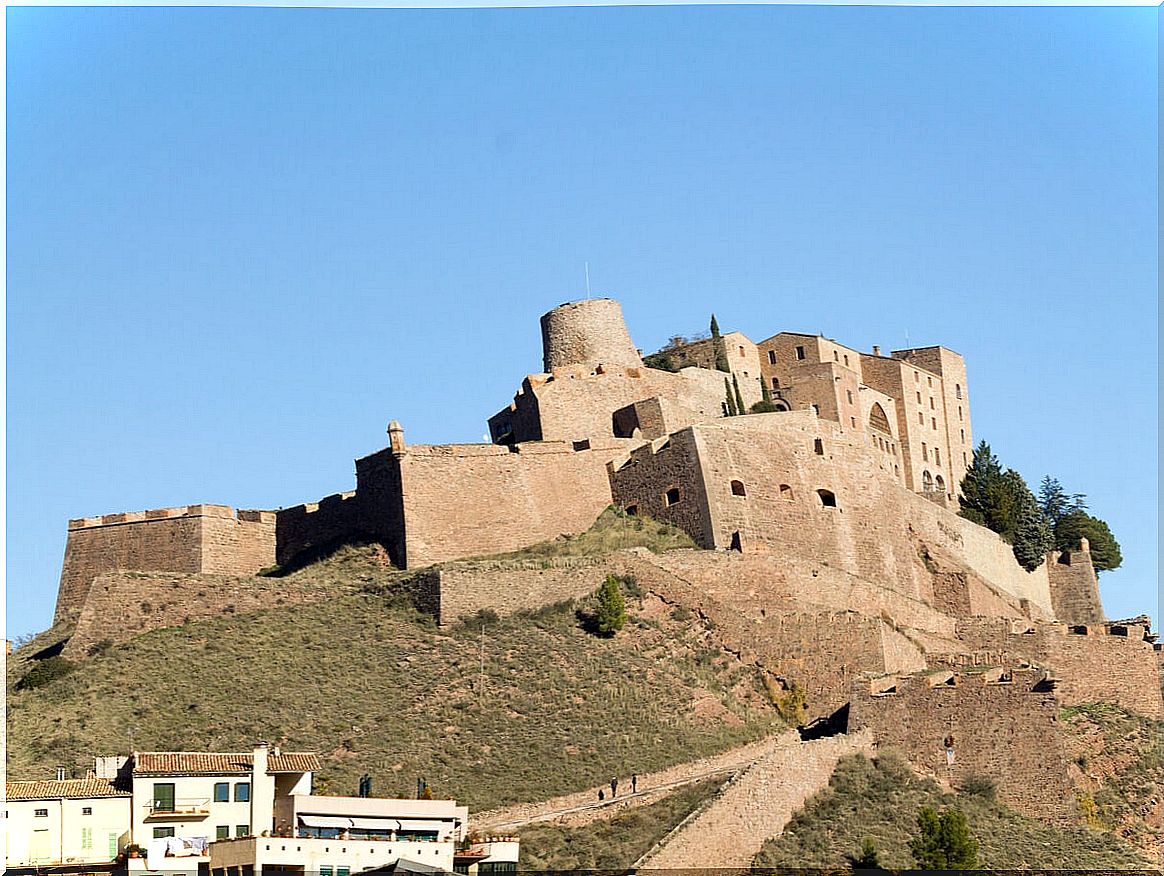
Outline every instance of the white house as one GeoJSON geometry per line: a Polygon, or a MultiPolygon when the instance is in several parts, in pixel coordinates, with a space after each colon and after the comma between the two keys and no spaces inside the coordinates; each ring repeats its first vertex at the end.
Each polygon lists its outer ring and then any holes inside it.
{"type": "Polygon", "coordinates": [[[131,794],[106,780],[92,776],[83,779],[7,782],[5,819],[6,869],[25,867],[109,863],[115,860],[129,836],[131,794]]]}

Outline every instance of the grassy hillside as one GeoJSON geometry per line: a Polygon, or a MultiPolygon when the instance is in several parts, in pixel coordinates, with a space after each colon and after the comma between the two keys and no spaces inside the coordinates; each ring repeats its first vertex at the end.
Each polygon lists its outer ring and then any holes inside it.
{"type": "Polygon", "coordinates": [[[520,830],[522,868],[528,870],[609,870],[629,867],[702,803],[715,795],[724,780],[719,778],[705,780],[685,787],[649,805],[632,809],[610,819],[576,827],[567,827],[551,824],[534,824],[520,830]]]}
{"type": "Polygon", "coordinates": [[[1096,827],[1112,830],[1139,848],[1164,853],[1164,721],[1151,720],[1113,705],[1099,704],[1064,708],[1060,715],[1067,749],[1076,769],[1082,804],[1096,827]]]}
{"type": "Polygon", "coordinates": [[[613,640],[600,639],[583,632],[570,604],[487,624],[483,641],[478,624],[439,630],[393,589],[399,573],[383,570],[377,551],[351,549],[329,562],[294,573],[330,576],[336,594],[325,602],[157,630],[105,651],[34,689],[15,690],[11,682],[29,673],[28,660],[14,660],[8,698],[9,775],[12,779],[47,777],[58,764],[84,770],[96,754],[155,749],[246,750],[257,739],[320,752],[325,762],[316,787],[338,793],[356,793],[359,775],[371,771],[377,796],[413,792],[417,775],[425,777],[438,795],[454,796],[476,809],[545,798],[595,784],[611,774],[645,772],[717,752],[765,734],[775,719],[756,692],[752,670],[720,660],[708,661],[699,640],[702,630],[682,624],[633,623],[613,640]],[[696,717],[691,705],[709,694],[724,705],[713,717],[696,717]]]}
{"type": "Polygon", "coordinates": [[[781,837],[768,841],[756,859],[757,867],[845,866],[860,850],[864,837],[874,839],[883,867],[904,868],[915,866],[906,843],[917,833],[916,814],[923,805],[940,808],[956,805],[966,814],[971,830],[980,842],[979,865],[988,869],[1020,869],[1034,867],[1050,869],[1143,868],[1147,863],[1135,850],[1113,835],[1081,828],[1054,828],[1016,813],[993,801],[988,795],[944,794],[934,782],[917,777],[904,762],[888,753],[873,761],[859,755],[841,760],[827,788],[813,797],[792,819],[781,837]]]}

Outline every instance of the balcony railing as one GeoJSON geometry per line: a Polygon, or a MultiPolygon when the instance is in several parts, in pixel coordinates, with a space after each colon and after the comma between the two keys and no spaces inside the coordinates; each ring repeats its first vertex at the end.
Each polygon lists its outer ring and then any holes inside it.
{"type": "Polygon", "coordinates": [[[175,818],[205,817],[209,815],[209,798],[182,798],[176,799],[155,800],[145,804],[146,811],[146,818],[158,819],[175,818]]]}

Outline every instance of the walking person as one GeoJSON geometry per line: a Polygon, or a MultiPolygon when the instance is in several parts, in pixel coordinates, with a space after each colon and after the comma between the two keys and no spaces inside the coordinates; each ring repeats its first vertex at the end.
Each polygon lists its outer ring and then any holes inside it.
{"type": "Polygon", "coordinates": [[[618,781],[617,777],[612,777],[611,782],[610,780],[611,794],[612,798],[617,797],[617,791],[618,781]]]}
{"type": "Polygon", "coordinates": [[[637,774],[632,774],[632,794],[637,793],[637,774]]]}

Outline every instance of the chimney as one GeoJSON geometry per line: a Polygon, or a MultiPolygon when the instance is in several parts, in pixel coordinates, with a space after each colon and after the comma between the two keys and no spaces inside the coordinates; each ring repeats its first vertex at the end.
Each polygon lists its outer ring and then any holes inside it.
{"type": "Polygon", "coordinates": [[[872,350],[873,355],[879,357],[881,354],[879,345],[873,345],[872,350]]]}
{"type": "Polygon", "coordinates": [[[56,769],[56,781],[65,781],[66,777],[66,769],[62,766],[58,766],[56,769]]]}

